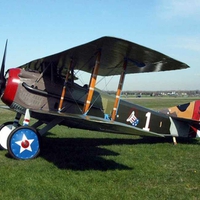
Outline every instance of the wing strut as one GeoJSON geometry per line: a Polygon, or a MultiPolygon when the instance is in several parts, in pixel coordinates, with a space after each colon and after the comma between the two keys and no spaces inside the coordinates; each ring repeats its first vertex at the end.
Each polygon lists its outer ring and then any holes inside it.
{"type": "Polygon", "coordinates": [[[89,89],[86,100],[84,105],[83,112],[85,115],[88,112],[92,98],[93,97],[94,89],[95,86],[98,73],[98,71],[100,64],[101,51],[99,49],[97,56],[94,68],[93,67],[93,72],[92,72],[90,80],[89,89]]]}
{"type": "MultiPolygon", "coordinates": [[[[69,67],[67,71],[67,72],[64,83],[61,96],[59,104],[58,112],[61,112],[64,99],[66,92],[66,88],[68,80],[70,75],[70,70],[71,72],[73,60],[71,59],[69,67]]],[[[72,75],[73,77],[73,74],[72,75]]]]}
{"type": "Polygon", "coordinates": [[[112,113],[111,118],[113,121],[115,120],[119,104],[121,93],[125,77],[126,70],[127,64],[127,59],[124,59],[123,70],[121,74],[119,82],[118,87],[116,94],[116,96],[113,109],[112,113]]]}

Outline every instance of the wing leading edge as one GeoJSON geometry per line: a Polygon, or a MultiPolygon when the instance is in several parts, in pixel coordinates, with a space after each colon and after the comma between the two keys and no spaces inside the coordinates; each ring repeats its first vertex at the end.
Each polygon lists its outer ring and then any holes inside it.
{"type": "Polygon", "coordinates": [[[184,63],[183,63],[161,53],[151,49],[122,39],[111,37],[103,37],[98,39],[82,45],[69,49],[59,53],[42,58],[34,60],[19,67],[32,70],[40,71],[47,67],[53,67],[58,73],[62,75],[66,75],[66,71],[68,68],[70,61],[73,60],[73,68],[76,70],[80,70],[85,71],[91,73],[96,59],[96,54],[101,50],[101,56],[99,72],[98,74],[102,76],[120,75],[122,66],[125,59],[128,61],[127,66],[126,73],[129,74],[133,73],[152,72],[165,71],[169,70],[184,69],[190,67],[184,63]]]}

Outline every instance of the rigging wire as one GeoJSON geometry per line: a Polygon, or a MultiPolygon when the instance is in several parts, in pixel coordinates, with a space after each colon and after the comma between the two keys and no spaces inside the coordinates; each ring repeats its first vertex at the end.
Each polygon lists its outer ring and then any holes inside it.
{"type": "Polygon", "coordinates": [[[108,82],[107,84],[106,81],[106,76],[109,76],[110,73],[111,75],[111,71],[112,72],[118,67],[122,64],[123,61],[119,62],[115,67],[111,68],[111,69],[107,74],[107,75],[102,77],[96,84],[97,86],[104,78],[105,82],[105,88],[104,86],[103,90],[108,91],[107,88],[108,84],[110,83],[114,76],[115,75],[110,76],[111,77],[109,81],[108,82]]]}
{"type": "Polygon", "coordinates": [[[108,91],[108,87],[107,87],[111,81],[114,77],[114,75],[110,76],[110,78],[107,83],[106,78],[108,77],[103,77],[95,84],[97,85],[104,80],[105,83],[103,88],[101,89],[107,91],[108,91]]]}
{"type": "MultiPolygon", "coordinates": [[[[80,97],[81,98],[75,99],[74,97],[71,91],[71,89],[70,91],[67,87],[69,93],[77,106],[81,114],[82,112],[82,110],[79,105],[77,101],[78,101],[82,98],[86,96],[87,93],[80,97]]],[[[65,109],[67,109],[73,106],[73,104],[71,104],[71,105],[67,107],[63,107],[61,111],[65,109]]]]}

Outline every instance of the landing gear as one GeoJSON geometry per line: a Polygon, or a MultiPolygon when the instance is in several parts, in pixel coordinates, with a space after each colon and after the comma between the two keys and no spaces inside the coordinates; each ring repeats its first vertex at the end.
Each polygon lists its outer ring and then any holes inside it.
{"type": "Polygon", "coordinates": [[[7,141],[7,145],[8,151],[12,157],[13,157],[20,160],[25,160],[32,159],[36,157],[37,157],[40,152],[40,136],[37,131],[37,130],[31,127],[27,126],[20,126],[12,131],[9,135],[7,141]]]}
{"type": "Polygon", "coordinates": [[[3,149],[7,149],[7,140],[10,133],[18,126],[20,125],[16,124],[15,123],[15,126],[13,122],[7,122],[3,124],[0,126],[0,148],[3,149]]]}
{"type": "MultiPolygon", "coordinates": [[[[50,129],[59,124],[64,120],[62,117],[56,117],[51,121],[48,122],[44,127],[37,131],[36,128],[37,128],[43,124],[43,122],[39,120],[31,126],[29,126],[30,118],[30,114],[29,109],[26,109],[25,116],[24,114],[23,126],[13,127],[10,121],[9,124],[11,127],[9,132],[7,135],[6,139],[4,139],[4,143],[6,143],[6,146],[8,150],[8,153],[14,158],[20,160],[27,160],[32,159],[38,156],[40,152],[40,137],[47,133],[50,129]]],[[[17,114],[17,116],[13,124],[18,124],[20,114],[17,114]]],[[[2,127],[2,128],[8,123],[6,123],[0,127],[2,127]]]]}

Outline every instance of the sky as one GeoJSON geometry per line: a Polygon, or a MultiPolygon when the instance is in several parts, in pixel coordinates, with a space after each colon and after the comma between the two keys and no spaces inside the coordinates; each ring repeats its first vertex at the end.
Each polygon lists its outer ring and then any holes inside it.
{"type": "MultiPolygon", "coordinates": [[[[121,38],[150,48],[165,54],[189,65],[190,69],[179,70],[164,72],[148,73],[127,75],[124,83],[123,90],[199,90],[200,84],[200,0],[122,0],[73,0],[69,1],[65,0],[33,0],[29,1],[25,0],[8,0],[0,2],[0,60],[3,56],[4,48],[6,39],[8,39],[8,45],[6,61],[6,68],[15,68],[32,60],[50,55],[88,42],[104,36],[111,36],[121,38]]],[[[119,79],[118,75],[98,81],[97,87],[106,90],[116,90],[119,79]]],[[[79,78],[87,84],[89,81],[87,76],[83,75],[79,78]]]]}

